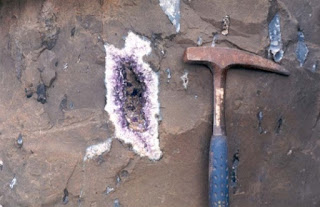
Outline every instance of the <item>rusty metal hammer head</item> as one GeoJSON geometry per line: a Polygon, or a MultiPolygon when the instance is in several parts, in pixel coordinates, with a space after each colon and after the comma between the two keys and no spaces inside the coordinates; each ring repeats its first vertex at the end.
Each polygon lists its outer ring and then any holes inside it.
{"type": "Polygon", "coordinates": [[[186,49],[184,56],[184,61],[191,63],[202,63],[208,65],[212,69],[218,70],[216,69],[224,70],[234,66],[243,66],[255,69],[258,69],[278,73],[284,75],[289,75],[288,71],[279,65],[271,61],[256,55],[246,52],[239,50],[227,48],[217,47],[191,47],[186,49]]]}
{"type": "Polygon", "coordinates": [[[284,75],[289,75],[288,71],[279,65],[271,61],[256,55],[246,52],[239,50],[226,48],[216,47],[191,47],[186,49],[184,56],[184,61],[188,63],[198,63],[207,65],[211,69],[213,73],[214,83],[214,116],[214,134],[225,134],[224,119],[224,92],[225,88],[226,72],[228,68],[235,66],[244,66],[248,68],[257,69],[276,73],[284,75]]]}

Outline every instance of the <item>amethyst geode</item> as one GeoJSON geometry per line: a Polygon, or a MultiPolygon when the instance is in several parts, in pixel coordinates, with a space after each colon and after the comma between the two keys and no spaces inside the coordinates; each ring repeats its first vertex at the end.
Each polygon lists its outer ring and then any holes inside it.
{"type": "Polygon", "coordinates": [[[116,48],[112,45],[105,45],[106,55],[106,59],[105,82],[107,90],[106,98],[107,102],[105,109],[110,115],[110,120],[115,124],[115,136],[126,143],[131,144],[135,152],[141,156],[146,156],[153,160],[159,160],[162,154],[159,146],[158,133],[158,119],[159,113],[158,90],[158,77],[156,73],[152,71],[149,65],[143,61],[143,56],[148,55],[151,51],[150,43],[148,40],[141,38],[130,31],[125,41],[125,47],[121,50],[116,48]]]}

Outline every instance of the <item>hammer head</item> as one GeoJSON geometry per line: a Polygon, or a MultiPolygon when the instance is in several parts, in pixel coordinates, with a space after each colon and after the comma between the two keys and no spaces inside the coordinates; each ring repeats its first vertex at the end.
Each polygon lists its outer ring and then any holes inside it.
{"type": "Polygon", "coordinates": [[[289,75],[289,72],[281,66],[271,61],[256,55],[243,51],[234,49],[218,47],[190,47],[186,49],[184,56],[184,61],[190,63],[200,63],[205,64],[212,68],[216,70],[224,70],[229,68],[233,66],[243,66],[251,68],[258,69],[266,71],[273,72],[284,75],[289,75]]]}

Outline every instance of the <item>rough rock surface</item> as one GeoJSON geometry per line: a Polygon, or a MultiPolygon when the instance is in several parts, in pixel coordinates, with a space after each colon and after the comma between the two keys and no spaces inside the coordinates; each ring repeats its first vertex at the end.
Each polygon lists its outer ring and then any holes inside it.
{"type": "Polygon", "coordinates": [[[211,134],[212,78],[209,70],[203,66],[183,64],[182,57],[185,47],[196,46],[198,37],[202,37],[204,45],[210,46],[214,35],[221,32],[221,20],[228,14],[231,22],[228,36],[219,35],[215,45],[236,48],[252,52],[265,57],[268,46],[268,23],[277,11],[280,15],[282,36],[285,54],[281,64],[291,72],[290,78],[268,73],[238,68],[232,69],[228,72],[226,95],[226,114],[230,168],[234,154],[239,150],[239,161],[236,188],[231,188],[231,206],[246,206],[259,207],[263,206],[282,207],[319,206],[320,122],[320,65],[319,21],[320,8],[318,0],[277,0],[265,1],[245,0],[235,1],[181,0],[181,30],[177,35],[175,29],[159,5],[159,1],[108,0],[52,0],[38,1],[0,0],[0,159],[4,163],[0,173],[0,205],[5,207],[18,206],[86,206],[90,207],[111,206],[117,198],[123,207],[182,207],[207,206],[208,147],[211,134]],[[104,42],[110,42],[120,49],[124,43],[123,37],[131,30],[152,40],[153,52],[146,60],[160,75],[160,97],[162,120],[159,126],[160,143],[164,158],[156,162],[136,156],[128,147],[114,139],[110,151],[92,160],[82,162],[87,146],[103,142],[113,136],[114,129],[103,109],[105,105],[104,68],[104,42]],[[304,66],[300,68],[295,56],[298,29],[303,30],[310,51],[304,66]],[[46,84],[46,104],[39,103],[35,94],[28,99],[25,91],[36,93],[38,84],[46,84]],[[257,114],[259,110],[263,112],[262,127],[266,133],[259,134],[257,114]],[[183,88],[181,77],[187,70],[189,82],[187,89],[183,88]],[[16,140],[21,132],[23,139],[23,148],[17,148],[16,140]],[[18,180],[12,190],[9,185],[14,177],[18,180]],[[171,80],[167,81],[167,67],[171,72],[171,80]],[[68,204],[64,198],[66,188],[68,193],[68,204]],[[313,72],[313,65],[318,62],[318,68],[313,72]],[[115,189],[106,194],[107,187],[115,189]]]}

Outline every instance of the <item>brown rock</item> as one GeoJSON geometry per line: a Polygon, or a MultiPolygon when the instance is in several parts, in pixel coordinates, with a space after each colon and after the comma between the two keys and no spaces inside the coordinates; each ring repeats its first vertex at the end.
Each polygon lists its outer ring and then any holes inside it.
{"type": "Polygon", "coordinates": [[[11,0],[0,3],[0,98],[0,156],[4,164],[0,178],[0,204],[4,206],[79,206],[79,196],[82,206],[113,206],[115,198],[124,206],[137,207],[182,207],[207,206],[207,182],[209,142],[212,130],[212,75],[205,66],[184,64],[182,58],[185,47],[196,46],[197,37],[202,36],[204,46],[211,46],[213,34],[221,32],[221,21],[224,16],[230,15],[229,36],[218,38],[216,46],[234,47],[263,55],[269,44],[267,23],[277,10],[281,17],[282,36],[285,52],[281,64],[292,73],[289,78],[267,73],[239,68],[228,70],[225,114],[228,139],[230,170],[232,165],[233,156],[239,149],[239,164],[237,170],[237,185],[230,192],[232,206],[247,206],[254,207],[269,206],[282,207],[319,206],[320,148],[319,138],[320,132],[319,69],[314,72],[309,71],[319,56],[319,0],[281,0],[275,1],[235,0],[217,1],[208,0],[196,1],[181,1],[181,32],[176,34],[175,29],[159,5],[159,0],[142,1],[118,0],[101,1],[51,0],[41,2],[34,0],[25,1],[11,0]],[[163,158],[156,162],[136,156],[130,147],[114,139],[110,152],[83,164],[83,158],[86,148],[113,136],[113,126],[104,110],[105,103],[104,66],[104,43],[112,44],[119,48],[123,47],[123,38],[130,30],[152,40],[153,48],[150,60],[159,71],[159,100],[161,104],[162,118],[159,129],[163,158]],[[304,67],[299,67],[295,59],[296,32],[298,26],[303,29],[310,52],[304,67]],[[48,87],[53,79],[55,85],[47,90],[48,102],[43,105],[31,98],[26,98],[25,90],[36,92],[37,86],[43,81],[48,87]],[[64,94],[68,95],[67,105],[71,99],[75,107],[61,111],[59,107],[64,94]],[[263,111],[262,127],[267,133],[259,134],[257,115],[258,111],[263,111]],[[23,148],[17,149],[14,144],[19,133],[23,134],[23,148]],[[181,77],[188,70],[188,87],[184,90],[181,77]],[[17,183],[11,191],[7,185],[16,175],[17,183]],[[63,204],[64,189],[68,190],[68,205],[63,204]],[[105,194],[107,186],[114,188],[113,193],[105,194]],[[167,81],[167,67],[171,72],[171,79],[167,81]],[[71,36],[70,31],[75,27],[75,34],[71,36]],[[122,178],[117,185],[117,176],[122,178]],[[66,63],[68,68],[62,69],[66,63]]]}

